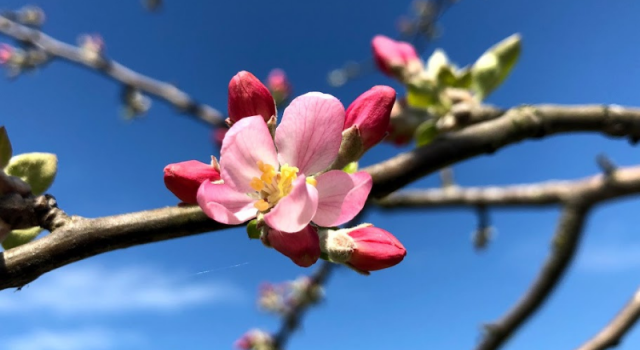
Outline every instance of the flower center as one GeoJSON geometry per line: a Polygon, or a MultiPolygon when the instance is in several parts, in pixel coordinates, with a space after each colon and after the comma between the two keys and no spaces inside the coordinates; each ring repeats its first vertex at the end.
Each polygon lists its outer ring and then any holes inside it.
{"type": "Polygon", "coordinates": [[[263,163],[262,161],[258,161],[257,165],[262,174],[259,178],[255,177],[250,181],[250,186],[259,193],[260,199],[253,206],[261,212],[264,212],[276,205],[279,200],[287,195],[291,192],[293,181],[297,178],[298,168],[289,166],[288,164],[282,165],[278,172],[272,165],[263,163]]]}

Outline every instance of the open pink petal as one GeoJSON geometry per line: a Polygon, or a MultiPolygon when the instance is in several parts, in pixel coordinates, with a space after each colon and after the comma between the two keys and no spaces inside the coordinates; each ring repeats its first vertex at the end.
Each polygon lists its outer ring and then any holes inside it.
{"type": "Polygon", "coordinates": [[[333,170],[316,177],[318,194],[318,208],[312,221],[320,226],[328,227],[341,225],[354,218],[363,208],[372,187],[372,180],[370,175],[365,172],[358,172],[351,175],[339,170],[333,170]]]}
{"type": "Polygon", "coordinates": [[[295,98],[285,110],[281,122],[276,131],[275,141],[278,151],[278,159],[281,164],[288,164],[297,167],[301,173],[312,175],[328,167],[335,159],[338,153],[342,138],[342,131],[344,123],[345,113],[344,107],[338,99],[330,95],[317,92],[311,92],[295,98]]]}
{"type": "Polygon", "coordinates": [[[250,185],[251,180],[255,177],[260,177],[262,173],[257,166],[258,160],[271,165],[278,170],[277,156],[273,140],[266,124],[261,116],[253,116],[241,119],[234,124],[226,134],[222,144],[220,166],[221,164],[221,176],[224,181],[224,183],[244,193],[254,192],[250,185]]]}
{"type": "Polygon", "coordinates": [[[281,199],[271,211],[266,214],[264,218],[267,225],[272,228],[283,232],[292,233],[300,231],[309,224],[316,211],[318,203],[318,193],[315,187],[306,183],[306,179],[304,175],[300,175],[293,183],[293,188],[287,196],[281,199]]]}
{"type": "Polygon", "coordinates": [[[233,225],[245,222],[256,217],[257,209],[252,205],[255,201],[246,194],[237,191],[233,188],[225,184],[214,184],[206,180],[199,188],[197,195],[197,200],[198,204],[207,216],[218,222],[233,225]]]}

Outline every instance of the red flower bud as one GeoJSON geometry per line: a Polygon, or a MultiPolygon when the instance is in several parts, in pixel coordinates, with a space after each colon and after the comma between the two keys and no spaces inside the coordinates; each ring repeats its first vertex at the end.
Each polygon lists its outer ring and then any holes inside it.
{"type": "Polygon", "coordinates": [[[268,235],[268,244],[279,252],[288,257],[296,264],[302,267],[308,267],[314,264],[321,255],[319,239],[316,229],[312,226],[308,226],[301,231],[294,233],[286,233],[271,229],[268,235]]]}
{"type": "Polygon", "coordinates": [[[193,204],[197,204],[196,195],[201,184],[205,181],[216,181],[220,180],[220,172],[216,162],[210,165],[194,160],[187,161],[168,165],[164,168],[164,178],[165,186],[177,197],[184,203],[193,204]]]}
{"type": "Polygon", "coordinates": [[[379,85],[372,88],[361,95],[353,101],[346,111],[344,129],[356,125],[360,132],[365,151],[369,149],[381,141],[386,134],[390,121],[390,115],[395,102],[396,94],[395,90],[388,86],[379,85]]]}
{"type": "Polygon", "coordinates": [[[241,119],[247,117],[261,115],[267,123],[271,117],[276,115],[275,101],[270,92],[254,75],[246,71],[241,71],[232,78],[229,84],[228,91],[228,116],[227,123],[231,125],[241,119]]]}
{"type": "Polygon", "coordinates": [[[375,61],[380,70],[385,74],[392,77],[398,77],[398,69],[413,69],[410,65],[415,66],[419,65],[421,67],[420,59],[414,48],[410,43],[397,41],[394,40],[382,35],[376,35],[372,41],[372,48],[375,61]]]}
{"type": "Polygon", "coordinates": [[[358,269],[364,271],[371,271],[383,269],[394,266],[402,261],[406,255],[406,250],[402,244],[390,233],[382,229],[371,226],[362,225],[348,231],[347,235],[354,239],[355,247],[348,261],[349,264],[358,269]]]}

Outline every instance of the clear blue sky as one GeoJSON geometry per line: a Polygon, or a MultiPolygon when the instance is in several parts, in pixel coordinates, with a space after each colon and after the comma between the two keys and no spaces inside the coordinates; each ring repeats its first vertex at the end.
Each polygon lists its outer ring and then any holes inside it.
{"type": "MultiPolygon", "coordinates": [[[[238,229],[148,245],[101,255],[48,274],[18,293],[0,292],[1,350],[224,349],[249,328],[277,329],[278,319],[256,311],[255,298],[260,281],[284,281],[312,271],[296,267],[288,259],[247,239],[243,229],[238,229]]],[[[298,94],[317,90],[337,95],[345,104],[373,85],[394,83],[377,72],[337,89],[326,84],[326,72],[349,60],[369,57],[369,40],[376,34],[395,35],[394,20],[409,10],[409,1],[383,0],[267,1],[166,1],[166,10],[157,15],[146,14],[138,2],[70,0],[63,2],[37,1],[47,14],[46,32],[69,43],[81,33],[101,33],[109,55],[138,71],[174,83],[210,105],[225,110],[228,79],[242,69],[264,78],[273,67],[286,69],[298,94]]],[[[396,234],[409,251],[404,263],[366,278],[341,269],[327,285],[328,301],[308,314],[302,330],[291,340],[290,349],[471,349],[478,338],[480,324],[501,316],[530,284],[547,253],[559,212],[551,210],[495,210],[490,215],[500,235],[482,255],[474,252],[469,238],[477,223],[469,210],[416,211],[390,214],[374,212],[368,220],[396,234]]],[[[58,154],[60,171],[51,190],[67,213],[95,217],[174,205],[177,200],[163,187],[162,170],[166,164],[191,159],[207,160],[213,150],[207,128],[157,101],[146,119],[128,123],[119,118],[118,85],[99,76],[63,62],[55,62],[39,72],[20,77],[16,82],[0,81],[1,123],[7,126],[16,152],[44,151],[58,154]]],[[[461,0],[443,17],[444,35],[427,52],[441,46],[458,65],[469,64],[491,45],[516,31],[523,34],[523,56],[510,79],[488,101],[504,107],[527,103],[611,103],[640,106],[640,43],[637,1],[557,1],[461,0]]],[[[639,285],[640,245],[635,221],[639,200],[630,200],[596,210],[589,221],[578,259],[552,298],[505,349],[574,349],[606,323],[639,285]]],[[[619,165],[638,164],[638,151],[623,141],[609,140],[597,135],[575,135],[528,142],[455,166],[456,178],[463,185],[507,184],[582,177],[597,172],[594,157],[604,151],[619,165]]],[[[398,151],[384,145],[364,159],[369,164],[398,151]]],[[[619,349],[637,349],[640,345],[640,332],[633,332],[619,349]]],[[[417,188],[438,185],[434,175],[411,186],[417,188]]],[[[4,0],[2,7],[9,9],[27,4],[22,0],[4,0]]]]}

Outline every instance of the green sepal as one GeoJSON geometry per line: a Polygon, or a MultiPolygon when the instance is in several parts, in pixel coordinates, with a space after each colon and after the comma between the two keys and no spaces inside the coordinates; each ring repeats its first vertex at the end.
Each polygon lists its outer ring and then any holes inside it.
{"type": "Polygon", "coordinates": [[[255,220],[252,220],[248,223],[246,228],[249,239],[260,239],[261,234],[261,230],[257,228],[257,219],[253,219],[255,220]]]}

